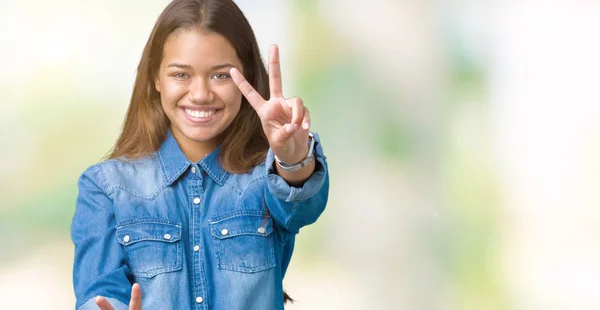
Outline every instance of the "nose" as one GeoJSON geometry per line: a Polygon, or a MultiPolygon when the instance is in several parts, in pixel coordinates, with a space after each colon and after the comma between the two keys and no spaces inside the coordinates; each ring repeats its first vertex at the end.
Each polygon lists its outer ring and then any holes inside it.
{"type": "Polygon", "coordinates": [[[210,87],[208,80],[200,78],[195,78],[192,82],[189,87],[188,94],[188,99],[192,102],[197,104],[208,103],[212,102],[214,98],[214,95],[210,87]]]}

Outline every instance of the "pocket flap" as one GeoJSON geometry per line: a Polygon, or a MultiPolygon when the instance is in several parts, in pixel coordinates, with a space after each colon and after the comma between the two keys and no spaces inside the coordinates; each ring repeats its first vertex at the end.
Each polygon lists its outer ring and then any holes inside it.
{"type": "Polygon", "coordinates": [[[242,235],[248,235],[267,236],[271,234],[273,230],[273,224],[270,216],[251,214],[240,214],[213,221],[210,222],[211,230],[211,234],[218,239],[224,239],[242,235]]]}
{"type": "Polygon", "coordinates": [[[123,245],[129,245],[141,241],[160,241],[170,243],[178,242],[181,238],[181,225],[169,223],[157,222],[147,222],[138,222],[117,226],[117,238],[119,243],[123,245]]]}

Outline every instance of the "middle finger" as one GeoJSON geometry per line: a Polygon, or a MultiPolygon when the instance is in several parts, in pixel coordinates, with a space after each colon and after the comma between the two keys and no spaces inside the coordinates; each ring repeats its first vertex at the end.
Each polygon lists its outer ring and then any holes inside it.
{"type": "Polygon", "coordinates": [[[301,99],[297,97],[294,97],[289,99],[292,109],[292,118],[290,124],[294,125],[298,125],[298,129],[299,128],[304,117],[304,108],[302,99],[301,99]]]}

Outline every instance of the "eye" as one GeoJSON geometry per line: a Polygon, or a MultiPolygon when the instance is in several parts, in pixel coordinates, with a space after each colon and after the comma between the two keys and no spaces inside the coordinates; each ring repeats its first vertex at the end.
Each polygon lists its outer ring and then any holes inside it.
{"type": "Polygon", "coordinates": [[[176,73],[172,74],[172,75],[175,79],[182,80],[189,78],[189,75],[185,73],[176,73]]]}
{"type": "Polygon", "coordinates": [[[222,80],[230,78],[230,75],[226,73],[216,73],[212,75],[211,78],[219,80],[222,80]]]}

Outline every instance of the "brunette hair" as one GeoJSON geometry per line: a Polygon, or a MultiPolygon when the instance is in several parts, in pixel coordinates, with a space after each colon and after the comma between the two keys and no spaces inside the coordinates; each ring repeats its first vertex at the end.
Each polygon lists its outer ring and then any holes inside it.
{"type": "MultiPolygon", "coordinates": [[[[231,0],[175,0],[168,5],[158,18],[146,44],[137,70],[137,74],[129,106],[120,135],[109,155],[108,159],[124,157],[130,159],[144,157],[158,150],[170,126],[170,122],[162,108],[159,94],[154,85],[154,78],[158,73],[166,40],[174,31],[196,29],[222,35],[232,44],[242,64],[244,76],[263,98],[267,98],[269,94],[268,74],[262,61],[258,44],[251,26],[237,5],[231,0]]],[[[265,159],[269,145],[258,115],[243,96],[239,112],[227,129],[217,138],[221,147],[220,160],[224,169],[233,173],[246,172],[260,163],[265,159]]]]}

